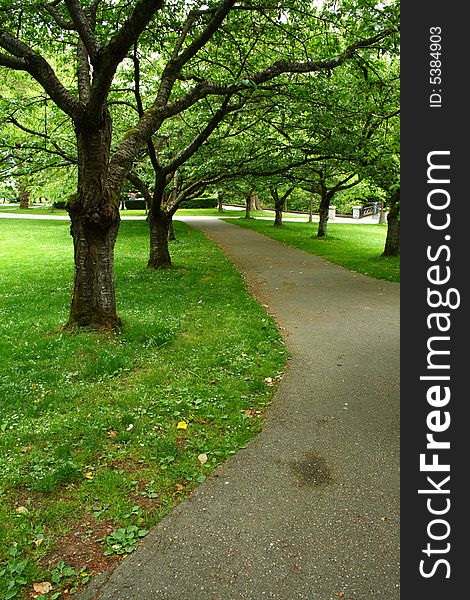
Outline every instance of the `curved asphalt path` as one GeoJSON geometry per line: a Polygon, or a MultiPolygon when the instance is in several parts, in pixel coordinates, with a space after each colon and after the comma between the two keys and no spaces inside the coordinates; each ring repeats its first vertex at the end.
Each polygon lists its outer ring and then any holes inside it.
{"type": "Polygon", "coordinates": [[[250,289],[282,325],[292,358],[287,373],[282,380],[260,436],[235,455],[166,518],[145,539],[136,552],[124,560],[105,583],[99,578],[78,597],[105,600],[226,600],[244,599],[313,600],[399,600],[399,285],[359,275],[255,233],[215,219],[190,219],[190,223],[218,242],[244,276],[250,289]]]}

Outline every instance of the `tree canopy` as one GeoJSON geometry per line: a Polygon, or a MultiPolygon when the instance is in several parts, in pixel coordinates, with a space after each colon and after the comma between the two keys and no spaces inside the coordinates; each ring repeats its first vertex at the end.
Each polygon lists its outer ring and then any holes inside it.
{"type": "MultiPolygon", "coordinates": [[[[397,52],[398,3],[362,0],[330,2],[215,1],[111,0],[0,0],[0,68],[5,78],[1,93],[0,113],[3,125],[0,140],[3,174],[33,177],[36,183],[42,172],[58,171],[65,190],[76,175],[75,191],[67,203],[75,252],[74,287],[69,320],[70,326],[117,327],[122,325],[116,311],[113,266],[114,246],[119,227],[119,197],[125,181],[147,159],[153,170],[153,200],[148,219],[157,226],[166,217],[161,209],[165,192],[179,170],[180,182],[189,175],[183,171],[213,136],[229,146],[240,134],[246,141],[250,131],[265,131],[266,157],[271,169],[274,155],[278,173],[285,167],[290,169],[300,155],[305,159],[331,152],[347,154],[353,138],[340,135],[337,99],[347,95],[347,82],[356,70],[370,88],[362,91],[361,103],[374,96],[369,82],[376,77],[385,58],[397,52]],[[324,137],[330,128],[330,144],[324,137]],[[288,121],[289,135],[282,131],[288,121]]],[[[246,176],[262,172],[258,150],[248,150],[248,162],[244,157],[246,176]]],[[[370,135],[380,128],[377,113],[368,113],[365,105],[360,118],[369,118],[370,135]]],[[[230,171],[231,165],[221,165],[212,180],[230,171]]],[[[370,151],[362,161],[361,168],[368,166],[373,171],[370,151]]],[[[352,128],[358,140],[361,125],[355,124],[352,128]]]]}

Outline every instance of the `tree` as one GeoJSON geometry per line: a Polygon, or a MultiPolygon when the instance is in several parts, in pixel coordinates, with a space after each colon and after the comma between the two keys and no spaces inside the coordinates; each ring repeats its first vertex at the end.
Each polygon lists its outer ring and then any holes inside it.
{"type": "MultiPolygon", "coordinates": [[[[206,101],[202,106],[192,107],[184,113],[161,127],[158,138],[149,143],[147,148],[148,162],[152,167],[153,175],[132,173],[134,184],[148,200],[149,208],[148,218],[150,229],[150,254],[148,266],[152,268],[171,268],[171,260],[168,245],[168,233],[171,227],[172,217],[180,202],[186,197],[179,188],[181,181],[185,181],[194,192],[196,184],[201,189],[209,182],[226,180],[235,175],[228,172],[227,164],[219,165],[219,170],[225,173],[221,176],[213,171],[208,173],[207,164],[199,182],[191,175],[188,180],[185,165],[189,164],[195,155],[199,154],[210,138],[214,147],[213,136],[230,114],[254,106],[259,110],[267,96],[272,96],[273,87],[258,85],[226,93],[222,104],[206,101]]],[[[141,82],[147,81],[150,73],[147,66],[147,78],[142,71],[142,64],[135,47],[133,53],[135,109],[141,117],[144,112],[145,100],[142,96],[141,82]]],[[[217,68],[214,73],[211,60],[208,76],[216,77],[221,66],[233,73],[237,80],[246,75],[233,60],[233,51],[225,55],[219,50],[217,68]]],[[[242,63],[243,67],[253,50],[252,40],[254,33],[250,31],[250,35],[245,40],[242,35],[237,42],[238,54],[247,53],[242,63]]],[[[247,201],[247,214],[249,217],[256,195],[252,189],[244,195],[247,201]]],[[[252,20],[257,27],[260,22],[252,16],[252,20]]],[[[235,137],[237,133],[230,132],[230,136],[235,137]]],[[[202,79],[199,72],[197,76],[197,80],[202,79]]],[[[219,136],[216,140],[216,145],[220,143],[219,136]]],[[[209,62],[208,56],[203,62],[209,62]]],[[[215,152],[219,153],[219,146],[215,152]]]]}
{"type": "Polygon", "coordinates": [[[278,187],[271,187],[271,194],[273,198],[275,206],[275,214],[274,227],[282,227],[282,212],[284,208],[287,199],[293,191],[295,187],[289,187],[284,193],[280,195],[278,187]]]}
{"type": "Polygon", "coordinates": [[[388,223],[387,234],[385,246],[382,256],[398,256],[400,252],[400,188],[397,186],[390,195],[389,202],[389,212],[387,217],[388,223]]]}
{"type": "MultiPolygon", "coordinates": [[[[221,0],[209,6],[197,1],[190,5],[182,1],[166,3],[162,0],[70,0],[34,1],[28,5],[12,0],[1,4],[0,67],[28,75],[38,83],[50,99],[71,121],[75,133],[78,177],[77,191],[67,204],[74,246],[74,282],[68,326],[82,326],[114,329],[123,325],[117,313],[114,283],[114,247],[119,227],[119,196],[123,184],[142,152],[167,120],[184,112],[209,96],[222,96],[225,100],[242,91],[254,90],[287,73],[310,73],[333,70],[354,56],[362,49],[380,43],[396,31],[394,11],[389,7],[363,10],[362,2],[349,12],[356,13],[356,20],[348,18],[348,31],[335,32],[334,18],[330,29],[324,27],[325,19],[321,20],[326,42],[313,46],[319,58],[314,60],[301,55],[305,45],[290,43],[288,49],[280,45],[285,38],[284,31],[295,27],[305,13],[298,2],[291,2],[283,12],[269,2],[244,7],[233,0],[221,0]],[[148,42],[148,55],[157,54],[161,65],[152,101],[138,117],[133,127],[119,140],[114,139],[109,97],[114,83],[135,44],[141,37],[148,42]],[[211,40],[226,57],[235,50],[243,62],[243,69],[236,71],[224,65],[214,73],[214,61],[206,68],[211,40]],[[268,54],[258,22],[253,23],[252,14],[268,23],[275,17],[274,33],[280,27],[283,31],[268,54]],[[60,44],[65,58],[55,63],[51,56],[51,48],[60,44]],[[255,42],[247,52],[247,31],[257,27],[255,42]],[[160,27],[149,27],[156,18],[160,27]],[[69,84],[71,78],[77,93],[69,84]]],[[[159,174],[152,197],[162,201],[168,174],[157,165],[159,174]]],[[[149,222],[162,216],[158,209],[150,208],[149,222]]],[[[311,17],[314,21],[317,16],[313,7],[311,17]]]]}
{"type": "Polygon", "coordinates": [[[20,206],[20,208],[25,209],[29,208],[31,194],[29,189],[27,180],[23,179],[22,179],[19,184],[20,206]]]}

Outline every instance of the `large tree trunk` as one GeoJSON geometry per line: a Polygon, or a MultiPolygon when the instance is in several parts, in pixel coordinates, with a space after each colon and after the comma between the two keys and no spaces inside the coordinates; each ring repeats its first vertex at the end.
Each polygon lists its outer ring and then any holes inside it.
{"type": "Polygon", "coordinates": [[[282,213],[285,200],[284,196],[280,197],[277,189],[272,187],[271,194],[273,198],[274,202],[275,210],[275,214],[274,227],[282,227],[282,213]]]}
{"type": "Polygon", "coordinates": [[[224,191],[220,190],[218,192],[218,211],[219,213],[223,213],[224,212],[223,207],[224,191]]]}
{"type": "Polygon", "coordinates": [[[329,209],[331,198],[329,194],[322,194],[319,207],[319,221],[317,233],[317,238],[325,237],[327,234],[327,229],[329,214],[329,209]]]}
{"type": "Polygon", "coordinates": [[[20,183],[19,187],[20,199],[20,207],[21,209],[25,209],[29,208],[30,198],[30,192],[27,188],[23,183],[20,183]]]}
{"type": "Polygon", "coordinates": [[[399,256],[400,252],[400,202],[399,204],[400,195],[399,190],[393,193],[389,205],[389,210],[387,218],[388,223],[387,234],[384,251],[383,251],[382,256],[399,256]]]}
{"type": "Polygon", "coordinates": [[[148,214],[148,219],[150,231],[150,254],[147,267],[155,269],[168,269],[172,267],[171,259],[169,251],[169,228],[171,220],[163,210],[152,211],[151,209],[148,214]]]}
{"type": "Polygon", "coordinates": [[[249,195],[247,195],[245,199],[246,201],[245,213],[245,217],[246,219],[250,219],[251,217],[251,194],[249,195]]]}
{"type": "Polygon", "coordinates": [[[104,228],[88,221],[84,218],[72,215],[71,233],[74,243],[74,284],[70,314],[68,325],[91,327],[95,328],[114,329],[123,324],[116,311],[114,280],[114,248],[119,226],[119,220],[104,228]]]}
{"type": "Polygon", "coordinates": [[[252,192],[251,195],[251,209],[259,211],[262,210],[261,203],[258,195],[256,192],[252,192]]]}
{"type": "Polygon", "coordinates": [[[74,283],[69,320],[67,326],[91,327],[101,329],[115,329],[123,324],[116,312],[114,273],[114,248],[120,222],[119,209],[119,195],[111,193],[106,184],[111,136],[111,120],[108,112],[105,107],[97,119],[84,118],[82,124],[76,124],[78,148],[78,191],[75,197],[66,204],[71,220],[71,233],[74,244],[74,283]]]}
{"type": "Polygon", "coordinates": [[[176,238],[174,230],[173,217],[171,216],[169,216],[168,236],[168,240],[171,241],[176,241],[176,238]]]}
{"type": "Polygon", "coordinates": [[[261,210],[261,206],[259,198],[256,192],[250,192],[246,197],[246,211],[245,218],[251,218],[251,211],[254,210],[261,210]]]}

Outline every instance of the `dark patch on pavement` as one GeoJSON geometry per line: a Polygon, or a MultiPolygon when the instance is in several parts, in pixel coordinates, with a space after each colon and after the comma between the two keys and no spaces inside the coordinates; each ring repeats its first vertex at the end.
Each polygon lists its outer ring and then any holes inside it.
{"type": "Polygon", "coordinates": [[[331,470],[325,459],[325,458],[314,452],[309,452],[299,461],[290,461],[290,467],[297,477],[301,479],[303,483],[305,483],[316,486],[331,484],[334,480],[331,470]]]}

